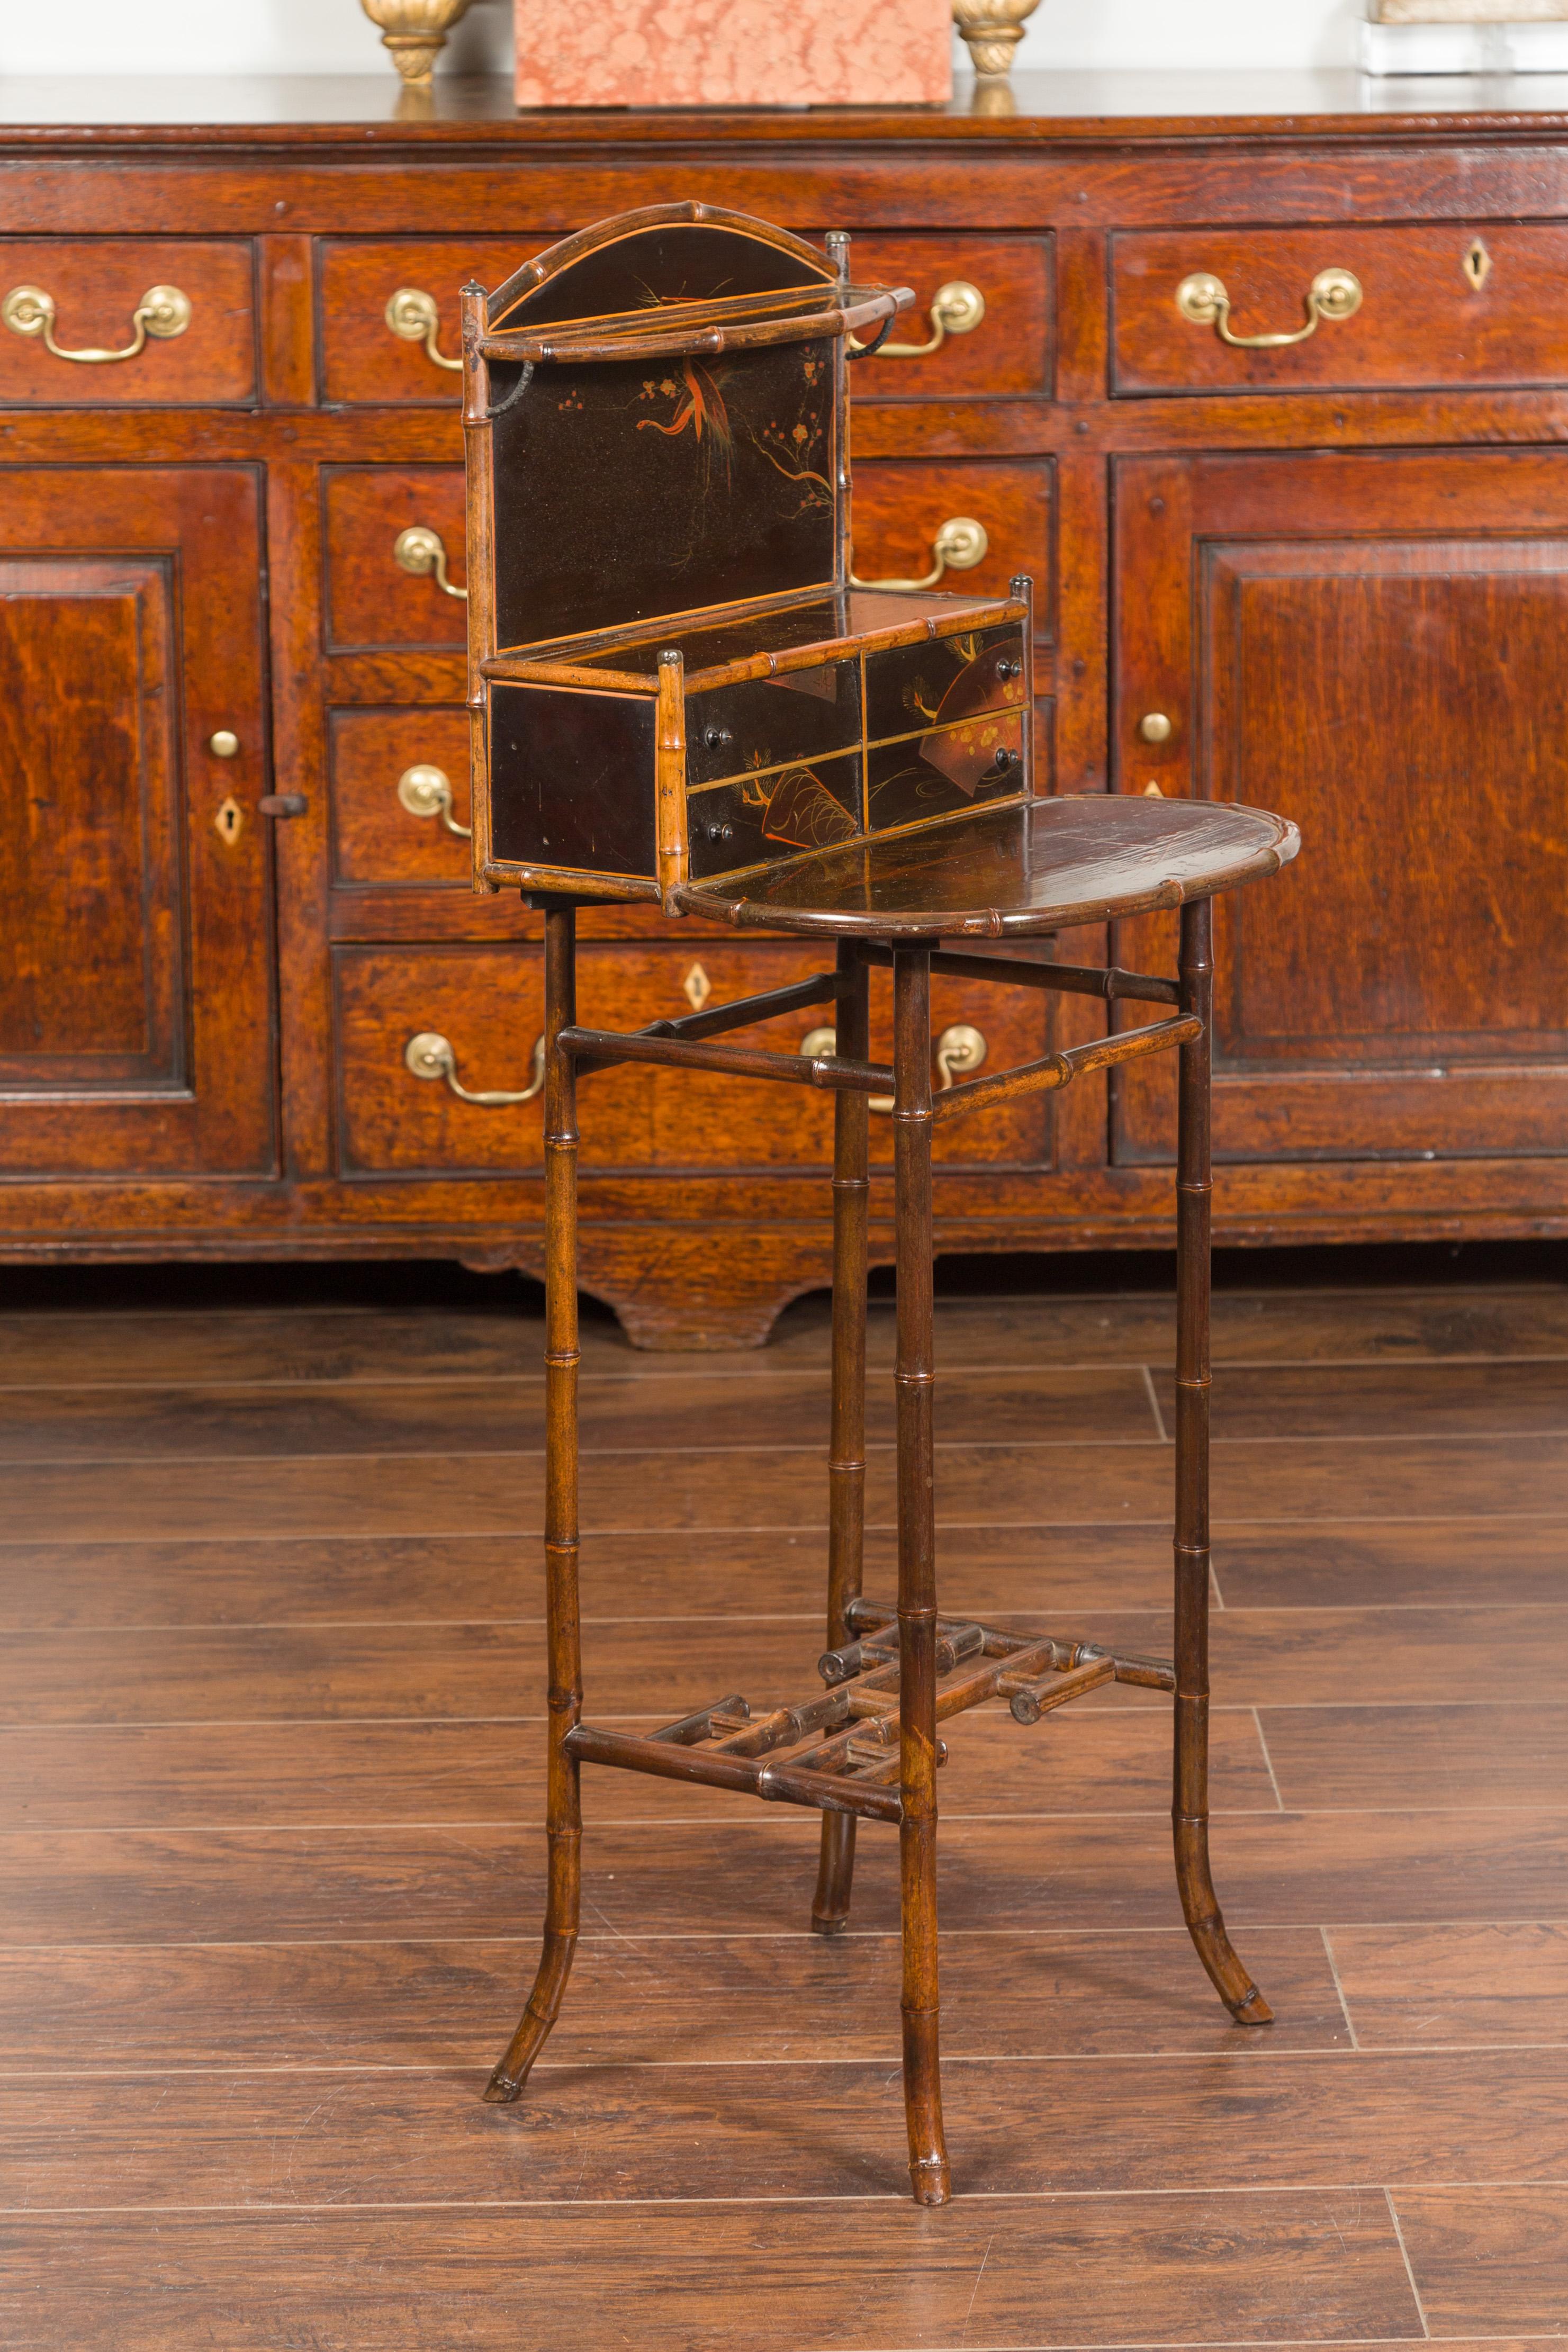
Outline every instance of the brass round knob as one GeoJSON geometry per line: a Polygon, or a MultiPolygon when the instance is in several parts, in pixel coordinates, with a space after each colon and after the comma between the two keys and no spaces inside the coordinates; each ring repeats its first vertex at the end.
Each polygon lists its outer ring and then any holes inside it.
{"type": "Polygon", "coordinates": [[[978,288],[969,281],[958,280],[946,282],[938,289],[931,305],[931,317],[949,335],[971,332],[982,322],[985,314],[984,298],[978,288]]]}
{"type": "Polygon", "coordinates": [[[1138,726],[1139,736],[1147,743],[1157,744],[1169,740],[1173,732],[1173,720],[1165,714],[1159,711],[1146,713],[1140,720],[1138,726]]]}
{"type": "Polygon", "coordinates": [[[403,529],[394,542],[393,554],[396,566],[414,577],[426,577],[434,573],[439,590],[453,598],[467,599],[468,588],[452,584],[447,576],[447,554],[442,536],[428,526],[415,524],[403,529]]]}
{"type": "Polygon", "coordinates": [[[965,570],[978,566],[988,551],[988,536],[984,526],[971,518],[958,517],[945,520],[932,541],[932,551],[951,570],[965,570]]]}
{"type": "Polygon", "coordinates": [[[209,739],[208,749],[212,755],[224,760],[230,760],[237,756],[241,747],[237,735],[228,729],[216,730],[209,739]]]}

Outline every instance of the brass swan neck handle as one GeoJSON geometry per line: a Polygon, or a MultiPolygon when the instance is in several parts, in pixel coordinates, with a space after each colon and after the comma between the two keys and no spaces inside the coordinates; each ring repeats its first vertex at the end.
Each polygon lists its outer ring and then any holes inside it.
{"type": "Polygon", "coordinates": [[[1220,340],[1234,349],[1274,349],[1300,343],[1314,334],[1321,320],[1347,320],[1360,309],[1364,294],[1359,279],[1348,269],[1329,267],[1314,277],[1305,297],[1306,323],[1295,331],[1244,335],[1233,333],[1229,324],[1231,302],[1223,281],[1210,272],[1194,272],[1184,279],[1176,291],[1176,306],[1182,316],[1194,324],[1213,325],[1220,340]]]}
{"type": "Polygon", "coordinates": [[[91,365],[124,362],[137,358],[150,338],[170,341],[186,332],[195,313],[191,300],[179,288],[157,284],[144,294],[132,314],[132,341],[122,348],[68,347],[56,341],[54,329],[58,314],[56,300],[47,290],[25,285],[13,288],[0,303],[0,323],[25,339],[40,336],[49,354],[63,361],[91,365]]]}

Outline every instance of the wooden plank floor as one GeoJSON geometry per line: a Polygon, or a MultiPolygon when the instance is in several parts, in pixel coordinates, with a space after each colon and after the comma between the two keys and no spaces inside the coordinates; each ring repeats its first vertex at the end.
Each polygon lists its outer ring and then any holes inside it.
{"type": "MultiPolygon", "coordinates": [[[[955,1726],[942,1781],[945,2090],[957,2200],[934,2215],[908,2201],[899,2088],[896,1840],[865,1825],[853,1934],[830,1945],[807,1934],[816,1817],[588,1769],[584,1939],[563,2021],[521,2106],[479,2100],[531,1979],[542,1893],[541,1327],[525,1314],[433,1307],[16,1313],[0,1318],[0,2343],[7,2352],[1068,2352],[1068,2347],[1542,2344],[1568,2337],[1568,1289],[1515,1283],[1439,1289],[1227,1293],[1216,1299],[1215,1862],[1232,1931],[1279,2014],[1263,2033],[1228,2023],[1182,1931],[1169,1863],[1166,1703],[1116,1688],[1026,1731],[994,1709],[955,1726]]],[[[763,1705],[815,1688],[824,1564],[825,1309],[807,1301],[753,1357],[637,1357],[602,1322],[585,1332],[584,1612],[591,1712],[666,1718],[735,1687],[763,1705]]],[[[1148,1651],[1169,1643],[1170,1303],[1115,1295],[940,1307],[939,1486],[944,1605],[1148,1651]]],[[[871,1589],[891,1591],[890,1311],[872,1327],[871,1589]]]]}

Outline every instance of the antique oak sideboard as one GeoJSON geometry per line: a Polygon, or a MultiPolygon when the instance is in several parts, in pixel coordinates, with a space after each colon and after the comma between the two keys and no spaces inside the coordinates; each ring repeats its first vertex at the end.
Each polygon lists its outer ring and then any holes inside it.
{"type": "MultiPolygon", "coordinates": [[[[1210,76],[1186,114],[1171,79],[1019,82],[1018,110],[515,116],[498,86],[440,84],[433,119],[393,120],[394,91],[364,82],[164,89],[170,121],[126,121],[124,91],[81,84],[75,123],[47,122],[64,89],[9,83],[0,148],[0,740],[4,745],[0,1255],[24,1257],[419,1255],[541,1267],[540,918],[469,888],[458,289],[607,213],[682,196],[763,215],[816,240],[847,230],[856,274],[917,289],[895,345],[855,362],[853,570],[863,581],[935,579],[985,597],[1032,573],[1037,789],[1204,794],[1259,803],[1297,820],[1311,852],[1270,891],[1227,912],[1215,1064],[1216,1238],[1247,1242],[1568,1233],[1568,115],[1539,111],[1541,85],[1488,86],[1493,110],[1363,111],[1356,80],[1287,76],[1230,99],[1210,76]],[[1565,887],[1520,886],[1525,851],[1565,887]]],[[[829,1268],[827,1105],[630,1067],[605,1076],[583,1172],[582,1276],[644,1343],[744,1343],[829,1268]]],[[[948,1129],[936,1177],[941,1248],[1044,1249],[1169,1240],[1169,1077],[1133,1068],[948,1129]]],[[[791,980],[811,950],[625,907],[583,917],[582,1017],[621,1030],[791,980]]],[[[932,1006],[934,1083],[1097,1034],[1103,1005],[944,982],[932,1006]]],[[[1149,918],[1134,938],[1063,941],[1071,961],[1171,960],[1170,921],[1149,918]]],[[[875,1121],[872,1256],[890,1258],[886,1121],[875,1121]]],[[[648,395],[679,422],[677,383],[648,395]]]]}

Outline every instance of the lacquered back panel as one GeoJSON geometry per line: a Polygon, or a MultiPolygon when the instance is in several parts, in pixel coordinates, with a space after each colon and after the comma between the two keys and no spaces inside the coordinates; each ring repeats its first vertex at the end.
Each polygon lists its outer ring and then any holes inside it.
{"type": "MultiPolygon", "coordinates": [[[[836,562],[833,346],[827,341],[744,350],[717,357],[543,365],[494,423],[496,625],[500,647],[519,646],[832,582],[836,562]]],[[[496,370],[498,405],[510,370],[496,370]]]]}
{"type": "Polygon", "coordinates": [[[673,303],[727,299],[752,293],[784,292],[832,282],[836,273],[824,255],[806,262],[790,240],[777,242],[720,224],[682,221],[632,227],[550,275],[542,285],[492,302],[489,322],[492,330],[640,313],[673,303]]]}

